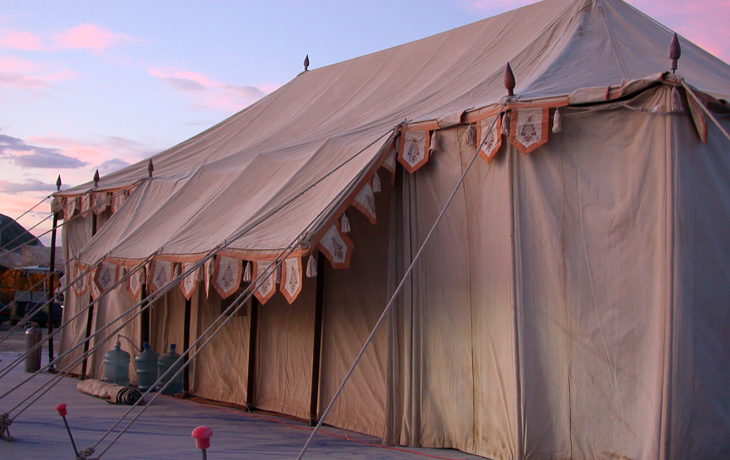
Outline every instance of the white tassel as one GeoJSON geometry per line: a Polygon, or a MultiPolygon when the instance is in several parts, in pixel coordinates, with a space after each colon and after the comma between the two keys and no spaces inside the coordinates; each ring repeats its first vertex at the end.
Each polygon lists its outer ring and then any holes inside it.
{"type": "Polygon", "coordinates": [[[467,146],[476,147],[476,130],[473,124],[470,124],[466,130],[464,134],[464,142],[467,146]]]}
{"type": "Polygon", "coordinates": [[[438,132],[434,130],[431,136],[430,144],[429,148],[429,152],[432,153],[438,152],[440,149],[438,141],[437,133],[438,132]]]}
{"type": "Polygon", "coordinates": [[[502,121],[501,130],[503,135],[508,136],[509,136],[510,122],[510,114],[509,112],[505,112],[502,117],[502,121]]]}
{"type": "Polygon", "coordinates": [[[342,233],[348,233],[352,230],[351,229],[349,221],[345,213],[341,217],[340,221],[341,229],[340,229],[342,233]]]}
{"type": "Polygon", "coordinates": [[[562,132],[562,117],[559,111],[559,108],[556,108],[553,120],[553,125],[552,132],[554,133],[558,133],[562,132]]]}
{"type": "Polygon", "coordinates": [[[683,103],[682,105],[681,95],[678,88],[675,86],[673,89],[672,93],[672,97],[671,108],[672,112],[679,112],[683,111],[683,103]]]}
{"type": "Polygon", "coordinates": [[[374,193],[378,193],[381,192],[381,182],[379,176],[376,171],[372,179],[372,188],[374,193]]]}
{"type": "Polygon", "coordinates": [[[242,281],[245,282],[250,283],[252,280],[252,263],[247,261],[245,266],[244,271],[242,278],[242,281]]]}
{"type": "Polygon", "coordinates": [[[316,259],[313,254],[311,254],[308,260],[307,266],[306,269],[306,276],[309,278],[313,278],[317,276],[317,263],[316,259]]]}

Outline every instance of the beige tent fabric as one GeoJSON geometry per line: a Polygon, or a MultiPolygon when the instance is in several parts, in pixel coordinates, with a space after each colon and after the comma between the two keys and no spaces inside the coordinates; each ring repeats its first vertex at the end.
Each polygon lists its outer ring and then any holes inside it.
{"type": "MultiPolygon", "coordinates": [[[[146,161],[101,179],[99,191],[119,190],[140,183],[107,222],[110,211],[102,212],[99,232],[91,239],[90,215],[69,224],[64,232],[65,255],[92,264],[103,258],[132,263],[157,253],[161,260],[191,261],[224,244],[229,251],[222,256],[268,262],[294,243],[294,257],[307,256],[393,149],[393,129],[404,120],[426,133],[438,118],[496,106],[506,93],[502,84],[504,64],[509,61],[517,76],[516,101],[538,108],[561,106],[562,131],[525,156],[505,138],[490,164],[478,158],[388,318],[387,330],[380,331],[327,423],[383,436],[386,443],[456,448],[492,458],[721,458],[730,456],[729,332],[727,328],[728,244],[722,231],[730,222],[728,143],[710,123],[707,143],[701,143],[686,106],[676,112],[675,82],[664,75],[671,32],[619,0],[548,0],[431,37],[305,73],[255,104],[201,134],[153,157],[155,177],[146,180],[146,161]],[[598,105],[609,96],[627,100],[598,105]],[[571,108],[570,101],[593,104],[571,108]]],[[[413,175],[398,167],[395,188],[376,195],[377,228],[361,212],[348,212],[354,248],[348,270],[319,267],[326,278],[319,411],[326,406],[477,147],[464,144],[464,124],[437,131],[438,151],[413,175]]],[[[303,289],[291,306],[278,290],[259,310],[254,406],[264,409],[309,418],[315,307],[315,279],[303,278],[303,289]]],[[[246,395],[250,318],[245,315],[233,319],[192,367],[192,389],[201,396],[243,403],[246,395]]],[[[678,75],[707,94],[730,99],[730,67],[683,39],[678,75]]],[[[184,297],[177,287],[152,307],[152,348],[164,352],[170,342],[182,346],[184,297]]],[[[223,311],[218,294],[201,282],[192,297],[192,341],[223,311]]],[[[121,289],[102,302],[94,324],[98,328],[135,302],[121,289]]],[[[84,337],[84,314],[64,333],[63,351],[84,337]]],[[[88,292],[78,299],[69,294],[65,314],[70,315],[88,304],[88,292]]],[[[90,188],[87,184],[60,193],[71,198],[90,188]]],[[[104,349],[95,354],[91,371],[98,373],[104,349]]],[[[138,338],[138,322],[127,331],[138,338]]]]}

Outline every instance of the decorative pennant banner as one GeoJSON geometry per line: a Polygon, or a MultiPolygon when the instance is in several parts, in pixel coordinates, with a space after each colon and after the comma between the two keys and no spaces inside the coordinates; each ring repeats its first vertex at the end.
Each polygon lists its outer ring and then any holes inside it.
{"type": "Polygon", "coordinates": [[[342,268],[348,268],[351,255],[354,246],[351,240],[345,235],[341,233],[337,224],[329,229],[317,244],[318,249],[329,259],[332,266],[337,269],[342,268]]]}
{"type": "Polygon", "coordinates": [[[520,151],[526,155],[547,142],[548,138],[549,110],[546,106],[546,108],[527,108],[513,109],[511,114],[510,135],[510,142],[520,151]]]}
{"type": "MultiPolygon", "coordinates": [[[[191,300],[190,299],[193,293],[196,289],[200,270],[196,269],[186,276],[185,277],[180,284],[181,291],[187,300],[191,300]]],[[[183,273],[188,271],[194,266],[196,262],[183,262],[181,269],[183,273]]]]}
{"type": "Polygon", "coordinates": [[[389,170],[394,178],[396,169],[396,159],[398,155],[398,151],[399,139],[396,139],[393,143],[392,147],[390,152],[384,161],[383,166],[385,169],[389,170]]]}
{"type": "Polygon", "coordinates": [[[270,261],[253,261],[253,279],[256,280],[258,279],[254,293],[256,297],[263,306],[273,295],[276,289],[275,280],[275,270],[271,270],[265,278],[259,279],[258,278],[260,274],[267,273],[267,271],[274,262],[270,261]]]}
{"type": "Polygon", "coordinates": [[[282,280],[280,284],[280,290],[289,303],[292,304],[302,290],[302,262],[300,257],[286,259],[282,265],[282,272],[281,276],[282,280]]]}
{"type": "Polygon", "coordinates": [[[78,263],[74,263],[72,271],[72,279],[76,280],[73,285],[73,290],[77,297],[79,297],[86,293],[88,289],[88,274],[83,276],[79,278],[89,267],[88,265],[76,262],[78,263]]]}
{"type": "Polygon", "coordinates": [[[55,214],[60,212],[63,211],[64,200],[62,197],[54,196],[50,204],[51,212],[55,214]]]}
{"type": "Polygon", "coordinates": [[[494,123],[495,117],[490,117],[483,120],[478,124],[478,134],[477,134],[481,147],[479,154],[487,163],[491,162],[494,157],[499,150],[502,144],[502,125],[501,114],[497,114],[496,117],[496,123],[494,123]]]}
{"type": "Polygon", "coordinates": [[[106,192],[97,193],[93,194],[93,211],[97,216],[107,209],[108,203],[109,202],[108,198],[108,194],[106,192]]]}
{"type": "Polygon", "coordinates": [[[158,291],[172,280],[173,276],[174,263],[170,261],[160,260],[153,260],[151,263],[150,273],[148,275],[148,285],[150,288],[150,292],[158,291]]]}
{"type": "Polygon", "coordinates": [[[81,213],[85,216],[87,212],[91,209],[92,205],[92,196],[90,193],[86,193],[80,197],[81,201],[81,213]]]}
{"type": "Polygon", "coordinates": [[[98,298],[101,294],[101,292],[96,283],[92,281],[90,284],[90,291],[91,299],[94,300],[98,298]]]}
{"type": "Polygon", "coordinates": [[[119,279],[119,270],[116,265],[108,262],[102,262],[97,269],[94,278],[94,282],[101,293],[112,287],[119,279]]]}
{"type": "Polygon", "coordinates": [[[205,287],[206,297],[208,297],[209,293],[211,280],[213,275],[214,267],[214,260],[216,256],[213,256],[207,260],[204,264],[203,269],[204,267],[203,276],[204,285],[205,287]]]}
{"type": "Polygon", "coordinates": [[[429,136],[427,131],[405,131],[402,140],[399,151],[398,160],[411,174],[427,163],[429,158],[428,154],[429,150],[429,136]]]}
{"type": "Polygon", "coordinates": [[[73,197],[67,197],[65,203],[63,213],[64,211],[64,220],[69,220],[74,214],[76,210],[77,204],[77,198],[73,197]]]}
{"type": "Polygon", "coordinates": [[[138,299],[141,292],[142,287],[144,283],[145,275],[145,268],[141,267],[136,271],[127,279],[126,286],[127,289],[133,299],[138,299]]]}
{"type": "Polygon", "coordinates": [[[373,225],[377,224],[375,201],[373,189],[369,183],[366,183],[362,188],[355,198],[352,205],[363,213],[373,225]]]}
{"type": "Polygon", "coordinates": [[[227,298],[239,288],[242,274],[242,265],[241,260],[225,256],[221,256],[216,258],[213,280],[213,285],[223,299],[227,298]]]}
{"type": "Polygon", "coordinates": [[[122,191],[118,191],[113,194],[113,197],[111,203],[111,211],[112,213],[116,213],[123,203],[125,202],[126,198],[126,192],[122,191]]]}

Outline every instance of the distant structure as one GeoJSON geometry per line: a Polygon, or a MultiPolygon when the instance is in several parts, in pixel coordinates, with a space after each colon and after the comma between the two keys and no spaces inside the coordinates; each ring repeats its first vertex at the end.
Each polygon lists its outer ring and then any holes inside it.
{"type": "Polygon", "coordinates": [[[43,246],[39,240],[13,219],[0,213],[0,248],[7,250],[13,250],[21,247],[25,245],[38,246],[43,246]]]}

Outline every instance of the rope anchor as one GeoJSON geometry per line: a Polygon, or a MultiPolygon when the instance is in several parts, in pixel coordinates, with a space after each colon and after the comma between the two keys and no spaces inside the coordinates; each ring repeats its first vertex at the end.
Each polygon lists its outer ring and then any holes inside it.
{"type": "Polygon", "coordinates": [[[59,403],[55,408],[55,409],[63,419],[64,423],[70,439],[75,455],[75,460],[96,460],[89,457],[93,454],[95,450],[91,447],[78,451],[72,434],[68,423],[66,418],[67,412],[67,405],[64,403],[59,403]]]}
{"type": "Polygon", "coordinates": [[[3,413],[0,417],[0,438],[4,439],[7,441],[11,442],[15,439],[9,434],[9,427],[12,423],[12,418],[11,420],[8,413],[3,413]]]}

